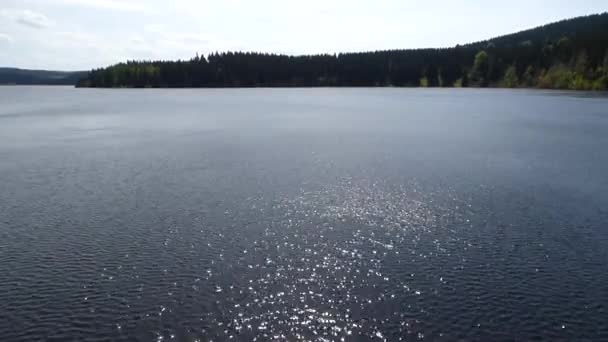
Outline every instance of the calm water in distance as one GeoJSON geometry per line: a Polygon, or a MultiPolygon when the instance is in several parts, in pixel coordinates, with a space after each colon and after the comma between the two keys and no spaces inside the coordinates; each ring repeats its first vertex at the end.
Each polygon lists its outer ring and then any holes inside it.
{"type": "Polygon", "coordinates": [[[42,87],[1,87],[0,92],[0,340],[5,341],[104,341],[311,340],[320,341],[401,340],[474,341],[547,340],[608,341],[608,96],[601,94],[517,90],[329,89],[157,90],[101,90],[42,87]]]}

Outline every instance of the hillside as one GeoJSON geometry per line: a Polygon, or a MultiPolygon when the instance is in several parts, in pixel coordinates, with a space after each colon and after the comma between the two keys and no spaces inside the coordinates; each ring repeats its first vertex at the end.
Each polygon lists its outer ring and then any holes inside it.
{"type": "Polygon", "coordinates": [[[29,70],[13,68],[0,68],[0,85],[4,84],[17,85],[75,85],[81,78],[86,76],[87,72],[65,72],[57,71],[35,70],[29,70]]]}
{"type": "Polygon", "coordinates": [[[211,87],[350,86],[495,87],[532,87],[566,89],[608,89],[608,13],[604,13],[561,21],[536,28],[479,42],[448,48],[380,51],[331,55],[295,56],[241,52],[213,53],[206,57],[196,57],[188,61],[133,61],[91,71],[78,85],[85,87],[211,87]]]}

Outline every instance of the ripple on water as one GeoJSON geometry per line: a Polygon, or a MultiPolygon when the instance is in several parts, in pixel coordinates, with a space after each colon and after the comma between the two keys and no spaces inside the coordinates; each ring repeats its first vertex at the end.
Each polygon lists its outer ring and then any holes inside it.
{"type": "Polygon", "coordinates": [[[298,196],[284,198],[273,204],[272,213],[273,220],[267,224],[261,237],[253,241],[254,248],[248,250],[241,266],[246,286],[236,287],[227,293],[227,299],[235,303],[226,319],[212,318],[215,323],[225,327],[228,334],[254,339],[279,339],[332,340],[366,338],[386,339],[386,336],[418,337],[423,336],[418,325],[423,291],[417,289],[418,279],[406,261],[410,259],[414,262],[442,253],[438,230],[445,230],[446,217],[453,220],[456,215],[447,208],[428,205],[428,199],[419,194],[414,183],[395,189],[388,188],[382,184],[348,179],[340,184],[326,187],[317,191],[304,191],[298,196]],[[424,244],[430,244],[433,249],[420,248],[424,244]]]}
{"type": "MultiPolygon", "coordinates": [[[[43,338],[52,327],[59,327],[55,337],[78,336],[113,336],[117,340],[317,340],[436,340],[507,339],[514,336],[506,328],[518,326],[522,337],[533,337],[540,325],[536,314],[563,319],[543,321],[544,336],[558,338],[576,326],[585,325],[573,316],[560,314],[560,305],[554,300],[564,293],[555,293],[550,272],[542,261],[549,259],[546,246],[538,244],[530,247],[517,235],[514,224],[501,224],[487,229],[487,217],[480,218],[472,201],[450,189],[426,189],[413,180],[400,185],[349,178],[340,182],[278,198],[251,197],[239,203],[231,203],[233,215],[221,208],[183,221],[169,221],[146,227],[132,226],[140,235],[131,239],[113,239],[111,235],[121,236],[122,230],[105,231],[97,238],[114,244],[96,244],[90,239],[65,239],[71,243],[78,241],[90,245],[77,259],[57,252],[43,264],[56,265],[55,269],[41,268],[32,263],[12,282],[0,285],[4,292],[15,295],[11,302],[21,303],[18,311],[40,315],[35,327],[28,328],[28,338],[43,338]],[[532,248],[541,255],[527,268],[522,268],[522,248],[532,248]],[[71,314],[58,314],[57,298],[74,309],[71,314]],[[66,280],[78,286],[57,286],[66,280]],[[25,283],[31,291],[19,291],[25,283]],[[82,271],[83,261],[90,267],[82,271]]],[[[589,304],[587,294],[566,281],[558,289],[568,291],[568,298],[584,305],[584,310],[602,313],[602,303],[589,304]]],[[[594,291],[603,288],[593,275],[582,273],[581,277],[594,291]]],[[[16,313],[15,308],[4,305],[4,316],[16,313]]]]}

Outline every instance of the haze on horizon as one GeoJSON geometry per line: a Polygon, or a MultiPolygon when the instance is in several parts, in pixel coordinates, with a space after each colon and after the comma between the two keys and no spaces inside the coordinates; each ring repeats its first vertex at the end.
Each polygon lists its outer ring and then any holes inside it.
{"type": "Polygon", "coordinates": [[[257,2],[238,0],[213,1],[181,0],[168,1],[158,0],[4,0],[0,6],[0,66],[36,69],[85,70],[134,59],[188,59],[197,53],[206,54],[216,51],[236,50],[296,54],[308,54],[451,46],[490,38],[568,18],[608,11],[606,0],[591,0],[487,1],[481,6],[475,0],[453,1],[444,0],[424,1],[378,0],[372,4],[368,1],[356,0],[337,0],[329,2],[321,0],[293,3],[277,0],[261,0],[257,2]]]}

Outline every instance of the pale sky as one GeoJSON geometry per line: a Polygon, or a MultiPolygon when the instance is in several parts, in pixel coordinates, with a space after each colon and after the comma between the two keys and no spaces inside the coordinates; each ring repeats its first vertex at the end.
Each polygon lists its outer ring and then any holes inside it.
{"type": "Polygon", "coordinates": [[[0,0],[0,66],[65,70],[84,70],[132,59],[187,59],[197,54],[207,54],[214,51],[240,50],[297,54],[325,53],[431,47],[446,47],[485,39],[533,27],[565,18],[608,11],[608,0],[399,0],[247,0],[0,0]]]}

